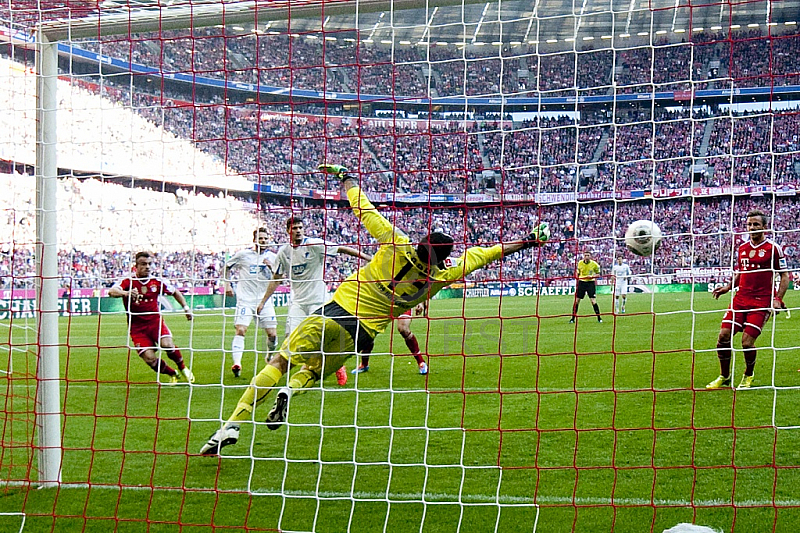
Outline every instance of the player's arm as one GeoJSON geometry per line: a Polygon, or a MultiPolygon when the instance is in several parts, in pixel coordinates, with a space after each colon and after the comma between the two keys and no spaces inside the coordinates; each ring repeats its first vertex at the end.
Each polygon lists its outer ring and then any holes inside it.
{"type": "Polygon", "coordinates": [[[782,300],[788,289],[790,279],[787,267],[787,262],[781,247],[776,244],[773,251],[773,268],[779,276],[779,280],[777,289],[775,293],[775,308],[786,308],[782,300]]]}
{"type": "Polygon", "coordinates": [[[125,298],[135,303],[141,301],[142,296],[135,287],[128,289],[129,285],[125,279],[124,281],[115,283],[109,290],[108,294],[110,297],[121,298],[125,298]]]}
{"type": "Polygon", "coordinates": [[[225,263],[222,274],[222,279],[224,290],[224,294],[229,297],[234,297],[234,292],[231,283],[231,271],[233,267],[237,262],[238,257],[238,253],[225,263]]]}
{"type": "Polygon", "coordinates": [[[350,175],[348,169],[340,165],[323,164],[318,166],[321,171],[334,176],[341,180],[343,188],[347,195],[349,202],[354,214],[362,223],[370,234],[382,244],[392,243],[396,241],[395,236],[398,232],[394,226],[384,217],[380,214],[358,185],[356,179],[350,175]]]}
{"type": "Polygon", "coordinates": [[[600,277],[602,270],[599,264],[600,263],[595,263],[594,267],[593,268],[593,274],[594,274],[591,281],[596,281],[598,277],[600,277]]]}
{"type": "Polygon", "coordinates": [[[346,246],[338,246],[337,253],[351,256],[356,257],[368,262],[372,259],[372,256],[368,254],[365,254],[354,248],[346,246]]]}
{"type": "Polygon", "coordinates": [[[712,291],[712,295],[715,299],[719,299],[719,297],[731,291],[734,287],[738,285],[739,277],[739,273],[735,272],[732,277],[730,281],[724,285],[717,288],[712,291]]]}
{"type": "Polygon", "coordinates": [[[187,320],[192,321],[193,317],[191,310],[183,294],[179,290],[175,289],[172,293],[172,295],[178,303],[182,308],[185,314],[187,320]]]}
{"type": "MultiPolygon", "coordinates": [[[[131,291],[123,290],[120,286],[116,284],[110,288],[108,294],[109,297],[119,298],[122,297],[127,297],[131,296],[131,291]]],[[[134,287],[133,291],[137,291],[134,287]]]]}
{"type": "Polygon", "coordinates": [[[776,298],[782,302],[784,296],[788,289],[790,278],[788,272],[784,271],[779,273],[779,280],[778,287],[776,293],[776,298]]]}
{"type": "Polygon", "coordinates": [[[282,273],[275,272],[273,275],[273,279],[269,282],[263,297],[257,307],[257,315],[261,312],[266,303],[273,294],[278,286],[282,283],[284,276],[282,273]]]}
{"type": "Polygon", "coordinates": [[[492,262],[512,254],[534,247],[540,246],[546,242],[549,237],[549,228],[546,223],[541,223],[532,232],[521,240],[497,244],[491,247],[472,247],[467,249],[462,257],[457,260],[455,265],[445,270],[445,279],[449,281],[456,281],[462,279],[472,272],[492,262]]]}
{"type": "Polygon", "coordinates": [[[230,279],[230,267],[226,264],[223,270],[223,274],[222,278],[224,290],[224,294],[229,297],[234,297],[234,291],[233,291],[230,279]]]}

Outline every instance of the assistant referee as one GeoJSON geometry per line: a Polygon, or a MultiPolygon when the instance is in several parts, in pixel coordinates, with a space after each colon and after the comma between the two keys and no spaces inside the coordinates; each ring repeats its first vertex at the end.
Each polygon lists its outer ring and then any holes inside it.
{"type": "Polygon", "coordinates": [[[600,275],[601,271],[600,265],[592,259],[592,253],[586,250],[583,255],[583,260],[579,261],[576,269],[577,287],[573,307],[572,316],[569,322],[574,323],[576,318],[580,301],[587,295],[591,302],[598,321],[602,323],[599,307],[596,300],[596,279],[600,275]]]}

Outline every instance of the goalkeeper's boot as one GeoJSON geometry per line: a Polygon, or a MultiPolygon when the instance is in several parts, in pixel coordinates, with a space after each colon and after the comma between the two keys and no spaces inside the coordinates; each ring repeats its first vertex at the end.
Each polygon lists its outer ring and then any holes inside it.
{"type": "Polygon", "coordinates": [[[718,389],[724,387],[729,387],[731,384],[731,377],[725,377],[720,375],[714,380],[706,385],[706,389],[718,389]]]}
{"type": "Polygon", "coordinates": [[[223,447],[234,444],[238,441],[240,429],[239,425],[232,424],[228,425],[227,424],[215,432],[203,446],[200,451],[200,454],[205,455],[217,455],[223,447]]]}
{"type": "Polygon", "coordinates": [[[195,378],[193,374],[189,368],[185,367],[181,372],[188,383],[195,383],[195,378]]]}
{"type": "Polygon", "coordinates": [[[241,366],[239,365],[234,364],[231,368],[231,370],[235,378],[239,378],[241,374],[241,366]]]}
{"type": "Polygon", "coordinates": [[[347,385],[348,377],[346,367],[342,365],[336,372],[337,381],[338,385],[343,386],[347,385]]]}
{"type": "Polygon", "coordinates": [[[319,170],[326,174],[331,175],[341,180],[351,177],[349,174],[349,169],[348,169],[342,165],[334,164],[320,164],[318,167],[319,170]]]}
{"type": "Polygon", "coordinates": [[[358,367],[351,371],[351,374],[356,374],[365,373],[369,371],[369,367],[368,365],[364,366],[363,364],[358,366],[358,367]]]}
{"type": "Polygon", "coordinates": [[[179,378],[177,373],[174,375],[170,376],[169,381],[166,383],[169,385],[175,385],[179,383],[179,378]]]}
{"type": "Polygon", "coordinates": [[[423,362],[419,364],[419,374],[422,375],[427,375],[428,373],[428,367],[427,363],[423,362]]]}
{"type": "Polygon", "coordinates": [[[283,387],[278,391],[274,405],[266,417],[266,421],[268,429],[273,430],[278,430],[286,420],[288,408],[288,404],[290,395],[290,389],[287,387],[283,387]]]}
{"type": "Polygon", "coordinates": [[[747,389],[751,388],[752,383],[754,378],[754,376],[749,376],[745,375],[744,374],[740,383],[737,387],[737,390],[747,389]]]}

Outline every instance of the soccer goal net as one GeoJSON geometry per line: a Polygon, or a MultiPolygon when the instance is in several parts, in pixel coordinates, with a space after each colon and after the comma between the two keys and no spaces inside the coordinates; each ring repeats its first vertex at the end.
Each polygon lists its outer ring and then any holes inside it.
{"type": "Polygon", "coordinates": [[[0,228],[0,487],[1,531],[163,530],[304,531],[663,531],[681,522],[721,531],[788,531],[800,521],[797,456],[800,401],[794,288],[798,238],[800,47],[795,2],[691,5],[679,2],[489,3],[357,0],[264,2],[178,1],[172,2],[9,2],[0,7],[0,199],[5,222],[0,228]],[[769,303],[735,330],[730,354],[723,336],[733,295],[713,292],[763,262],[769,303]],[[452,257],[411,280],[409,273],[431,233],[452,238],[452,257]],[[316,310],[332,299],[360,325],[324,327],[320,367],[314,367],[316,310]],[[658,225],[662,236],[654,254],[636,255],[626,245],[625,233],[636,220],[658,225]],[[541,222],[549,224],[549,241],[499,258],[498,244],[520,242],[541,222]],[[356,183],[386,222],[371,225],[351,209],[356,183]],[[436,295],[427,305],[407,310],[397,297],[402,282],[436,295]],[[287,377],[311,387],[287,389],[278,360],[292,353],[286,338],[298,338],[287,377]],[[349,283],[379,284],[388,304],[375,303],[367,286],[335,292],[349,283]],[[321,172],[319,164],[344,165],[352,182],[321,172]],[[463,274],[479,252],[492,262],[463,274]],[[367,330],[375,346],[354,349],[367,330]],[[782,313],[772,298],[788,288],[782,313]]]}

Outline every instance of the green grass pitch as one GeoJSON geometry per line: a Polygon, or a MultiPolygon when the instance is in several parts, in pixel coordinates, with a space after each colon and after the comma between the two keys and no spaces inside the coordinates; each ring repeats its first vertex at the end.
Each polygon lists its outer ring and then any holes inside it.
{"type": "MultiPolygon", "coordinates": [[[[220,459],[194,455],[229,413],[260,361],[248,351],[241,380],[229,372],[232,319],[208,310],[190,324],[177,314],[166,317],[198,380],[194,386],[156,386],[153,372],[128,350],[123,315],[62,319],[63,423],[63,481],[76,485],[58,490],[35,490],[7,484],[0,493],[0,513],[26,512],[25,531],[125,531],[184,532],[264,530],[339,532],[533,531],[544,532],[584,531],[659,532],[680,522],[695,522],[728,531],[795,531],[800,519],[800,365],[796,319],[775,318],[759,341],[760,349],[754,391],[703,390],[719,371],[714,347],[724,302],[715,302],[708,293],[632,294],[626,316],[605,315],[601,325],[591,316],[580,317],[577,327],[567,323],[572,297],[434,300],[430,322],[415,319],[412,328],[431,356],[429,377],[419,376],[399,334],[380,336],[375,353],[388,352],[390,341],[399,356],[373,355],[370,371],[341,388],[329,377],[323,387],[292,399],[289,427],[271,432],[262,423],[272,399],[255,412],[257,424],[243,424],[240,441],[220,459]]],[[[32,359],[22,350],[15,350],[11,378],[1,374],[4,396],[0,479],[25,480],[31,449],[22,446],[33,430],[27,411],[33,408],[32,359]]],[[[0,531],[18,531],[22,516],[0,514],[0,531]]],[[[743,356],[737,352],[733,378],[737,383],[743,369],[743,356]]],[[[20,349],[26,332],[15,327],[12,341],[20,349]]],[[[600,296],[601,310],[609,312],[612,298],[600,296]]],[[[581,313],[592,311],[588,301],[583,301],[581,313]]]]}

